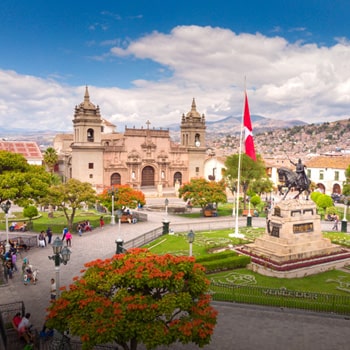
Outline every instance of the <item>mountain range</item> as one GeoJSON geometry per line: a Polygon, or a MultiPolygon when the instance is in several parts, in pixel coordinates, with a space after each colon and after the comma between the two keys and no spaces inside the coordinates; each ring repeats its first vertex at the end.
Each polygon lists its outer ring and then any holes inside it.
{"type": "MultiPolygon", "coordinates": [[[[48,130],[30,130],[14,128],[4,128],[0,128],[0,136],[3,140],[34,141],[43,147],[51,146],[55,135],[61,133],[67,133],[67,132],[48,130]]],[[[252,115],[251,118],[254,134],[279,129],[291,128],[295,126],[301,126],[309,124],[299,120],[284,120],[280,119],[278,120],[256,115],[252,115]]],[[[227,116],[228,117],[215,121],[206,121],[207,127],[207,134],[211,137],[216,137],[224,135],[228,135],[239,134],[242,120],[242,117],[227,116]]],[[[175,141],[179,139],[180,123],[164,126],[170,130],[171,136],[175,141]]]]}

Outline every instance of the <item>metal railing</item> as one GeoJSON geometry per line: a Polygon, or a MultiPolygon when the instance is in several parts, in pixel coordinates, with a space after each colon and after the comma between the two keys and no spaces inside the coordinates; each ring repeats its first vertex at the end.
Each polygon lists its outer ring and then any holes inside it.
{"type": "Polygon", "coordinates": [[[252,286],[245,286],[233,284],[216,282],[212,281],[210,285],[210,292],[214,301],[225,301],[266,306],[283,307],[295,309],[301,309],[310,311],[332,313],[344,315],[350,315],[350,296],[346,296],[331,294],[289,290],[284,288],[276,289],[264,287],[252,286]]]}

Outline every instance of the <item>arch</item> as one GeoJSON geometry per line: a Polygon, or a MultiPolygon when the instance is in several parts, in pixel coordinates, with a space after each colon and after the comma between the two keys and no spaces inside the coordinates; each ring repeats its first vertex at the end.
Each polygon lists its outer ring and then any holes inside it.
{"type": "Polygon", "coordinates": [[[175,186],[176,182],[178,181],[178,182],[181,186],[182,182],[182,173],[180,172],[175,172],[174,177],[173,176],[174,181],[173,185],[175,186]]]}
{"type": "Polygon", "coordinates": [[[141,186],[155,186],[155,173],[154,168],[150,166],[147,166],[143,168],[141,178],[141,186]]]}
{"type": "Polygon", "coordinates": [[[118,173],[113,173],[111,176],[110,180],[111,186],[117,185],[121,185],[121,175],[118,173]]]}
{"type": "Polygon", "coordinates": [[[94,130],[91,128],[90,127],[87,131],[87,141],[90,142],[94,142],[94,130]]]}
{"type": "Polygon", "coordinates": [[[336,182],[333,186],[332,193],[334,193],[341,194],[342,192],[340,185],[337,183],[336,182]]]}
{"type": "Polygon", "coordinates": [[[325,187],[322,183],[318,183],[317,185],[317,189],[322,193],[325,193],[326,188],[325,187]]]}

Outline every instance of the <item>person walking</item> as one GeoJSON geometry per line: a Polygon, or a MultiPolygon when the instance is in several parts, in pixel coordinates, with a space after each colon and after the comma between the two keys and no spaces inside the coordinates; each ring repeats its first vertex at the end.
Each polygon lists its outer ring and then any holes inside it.
{"type": "Polygon", "coordinates": [[[50,293],[50,298],[51,300],[55,300],[56,298],[56,283],[54,278],[51,278],[50,293]]]}
{"type": "Polygon", "coordinates": [[[11,258],[12,262],[13,271],[16,271],[17,273],[18,269],[16,264],[17,262],[17,257],[16,252],[12,252],[11,254],[11,258]]]}
{"type": "Polygon", "coordinates": [[[72,235],[70,232],[71,231],[68,231],[65,236],[66,240],[67,247],[71,247],[71,243],[72,235]]]}
{"type": "Polygon", "coordinates": [[[48,239],[48,244],[51,244],[52,238],[52,230],[49,226],[46,231],[46,235],[48,239]]]}
{"type": "Polygon", "coordinates": [[[334,216],[334,224],[332,230],[334,230],[338,231],[339,216],[336,214],[334,216]]]}
{"type": "Polygon", "coordinates": [[[104,226],[104,220],[102,215],[100,218],[100,228],[103,228],[104,226]]]}

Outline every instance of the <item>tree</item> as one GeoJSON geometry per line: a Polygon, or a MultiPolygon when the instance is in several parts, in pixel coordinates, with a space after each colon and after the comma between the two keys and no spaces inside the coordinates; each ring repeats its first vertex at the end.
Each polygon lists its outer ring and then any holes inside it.
{"type": "MultiPolygon", "coordinates": [[[[257,155],[257,160],[255,161],[245,154],[241,154],[240,182],[243,192],[243,198],[246,198],[248,189],[255,181],[259,181],[268,180],[265,165],[260,155],[257,155]]],[[[228,157],[225,163],[226,169],[223,170],[224,177],[230,188],[236,190],[234,184],[237,184],[238,174],[239,155],[235,154],[228,157]]],[[[242,201],[244,202],[244,209],[246,206],[246,201],[242,201]]]]}
{"type": "Polygon", "coordinates": [[[48,190],[47,195],[42,203],[54,205],[63,210],[65,216],[67,220],[67,224],[70,229],[72,229],[76,212],[76,210],[83,207],[83,205],[95,204],[97,198],[94,190],[91,185],[91,184],[74,179],[70,179],[65,183],[51,186],[48,190]]]}
{"type": "Polygon", "coordinates": [[[333,201],[330,195],[322,194],[318,196],[315,202],[318,207],[323,209],[324,210],[329,207],[332,207],[333,205],[333,201]]]}
{"type": "Polygon", "coordinates": [[[55,165],[58,163],[58,155],[56,151],[53,147],[49,147],[45,150],[44,157],[44,162],[45,164],[48,168],[51,174],[54,172],[55,165]]]}
{"type": "Polygon", "coordinates": [[[37,207],[33,206],[34,205],[30,205],[26,207],[25,207],[23,211],[23,213],[24,217],[28,217],[30,221],[30,223],[28,227],[27,225],[27,229],[32,229],[32,221],[33,217],[38,216],[39,213],[37,207]]]}
{"type": "Polygon", "coordinates": [[[201,347],[209,343],[216,323],[217,313],[210,304],[211,297],[208,293],[209,284],[202,266],[196,263],[193,257],[179,257],[168,254],[161,256],[152,253],[146,249],[134,248],[123,254],[119,254],[110,259],[93,261],[84,265],[88,267],[83,276],[74,278],[75,282],[49,307],[47,326],[58,330],[62,332],[69,329],[71,334],[79,336],[83,343],[83,349],[92,349],[94,345],[114,342],[126,350],[136,350],[139,343],[143,343],[149,349],[153,349],[162,344],[169,345],[177,341],[184,343],[192,342],[201,347]]]}
{"type": "Polygon", "coordinates": [[[0,203],[8,199],[23,207],[36,202],[40,202],[42,198],[46,196],[47,190],[53,181],[51,174],[46,172],[43,166],[33,165],[29,165],[26,160],[22,155],[0,150],[0,203]]]}
{"type": "Polygon", "coordinates": [[[210,203],[224,203],[228,200],[225,191],[225,185],[223,181],[218,182],[214,181],[208,181],[202,178],[191,179],[191,181],[183,185],[179,188],[179,198],[181,198],[185,201],[191,201],[193,206],[199,206],[203,209],[210,203]]]}
{"type": "Polygon", "coordinates": [[[103,192],[97,197],[101,204],[105,207],[111,212],[112,210],[112,200],[110,192],[112,190],[115,192],[114,197],[114,209],[121,209],[127,207],[132,209],[136,208],[139,204],[143,206],[146,202],[143,192],[134,189],[127,185],[116,185],[116,186],[105,188],[103,192]]]}

